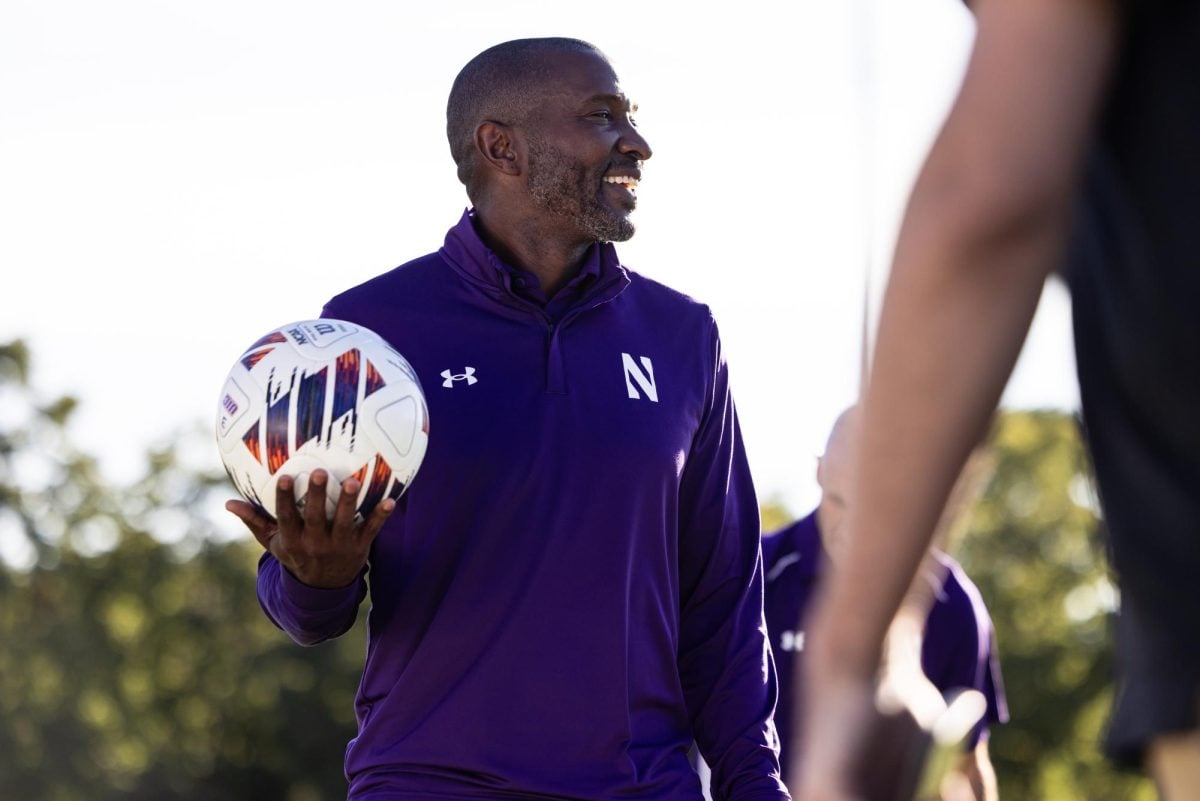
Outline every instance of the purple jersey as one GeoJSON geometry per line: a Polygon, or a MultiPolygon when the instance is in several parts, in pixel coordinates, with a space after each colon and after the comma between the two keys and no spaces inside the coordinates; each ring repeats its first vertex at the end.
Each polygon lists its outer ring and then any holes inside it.
{"type": "Polygon", "coordinates": [[[611,244],[594,245],[580,274],[547,304],[538,302],[536,279],[502,264],[480,241],[469,213],[448,234],[442,250],[397,268],[332,299],[323,314],[363,324],[382,335],[411,362],[426,392],[432,428],[425,462],[373,547],[367,577],[342,591],[305,588],[267,555],[260,564],[259,597],[269,617],[300,643],[318,642],[349,629],[370,580],[369,645],[356,703],[359,731],[345,755],[352,799],[606,798],[700,799],[702,790],[686,754],[694,739],[712,765],[722,799],[784,799],[772,719],[777,686],[763,622],[757,504],[732,403],[717,330],[708,307],[621,267],[611,244]]]}
{"type": "MultiPolygon", "coordinates": [[[[975,586],[952,558],[934,550],[933,554],[946,574],[927,619],[923,638],[922,667],[927,677],[941,692],[966,688],[980,690],[988,701],[985,720],[972,734],[969,745],[973,746],[986,730],[986,724],[1006,721],[1008,717],[991,619],[975,586]]],[[[777,725],[786,761],[794,712],[795,673],[804,645],[807,613],[829,559],[823,550],[815,511],[809,516],[763,539],[766,620],[779,675],[779,696],[777,725]]]]}

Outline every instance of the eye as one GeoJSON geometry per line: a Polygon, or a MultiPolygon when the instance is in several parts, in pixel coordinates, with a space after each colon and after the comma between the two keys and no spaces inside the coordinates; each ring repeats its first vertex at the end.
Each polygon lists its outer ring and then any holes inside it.
{"type": "Polygon", "coordinates": [[[599,110],[592,112],[588,115],[590,118],[594,118],[606,121],[612,121],[614,117],[613,113],[608,110],[599,110]]]}

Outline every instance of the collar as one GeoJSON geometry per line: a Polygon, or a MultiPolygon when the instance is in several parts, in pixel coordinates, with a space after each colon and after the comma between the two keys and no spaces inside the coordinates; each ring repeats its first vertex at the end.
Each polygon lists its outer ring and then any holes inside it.
{"type": "MultiPolygon", "coordinates": [[[[505,263],[482,241],[474,225],[474,209],[466,209],[457,224],[448,231],[440,254],[463,279],[490,295],[537,304],[531,298],[530,287],[536,288],[536,278],[529,273],[505,263]]],[[[573,290],[579,302],[588,301],[603,302],[612,299],[629,285],[630,279],[627,271],[620,263],[614,247],[610,242],[594,244],[589,250],[579,274],[550,301],[554,303],[564,293],[573,290]]]]}

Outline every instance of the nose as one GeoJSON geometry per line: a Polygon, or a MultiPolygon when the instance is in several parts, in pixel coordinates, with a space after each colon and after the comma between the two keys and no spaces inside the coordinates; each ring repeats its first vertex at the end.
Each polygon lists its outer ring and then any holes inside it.
{"type": "Polygon", "coordinates": [[[631,155],[641,162],[647,160],[653,155],[649,144],[631,122],[626,121],[625,130],[618,144],[619,152],[626,155],[631,155]]]}

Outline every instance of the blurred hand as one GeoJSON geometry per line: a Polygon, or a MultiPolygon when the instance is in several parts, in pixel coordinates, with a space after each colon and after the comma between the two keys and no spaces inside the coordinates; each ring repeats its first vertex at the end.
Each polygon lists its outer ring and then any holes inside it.
{"type": "Polygon", "coordinates": [[[355,502],[362,484],[352,477],[343,482],[333,519],[327,521],[325,496],[328,477],[326,471],[318,469],[311,474],[302,510],[297,505],[294,494],[294,478],[285,475],[277,481],[276,500],[277,521],[270,518],[243,500],[226,501],[225,508],[243,521],[259,543],[302,583],[316,588],[337,588],[347,586],[357,578],[367,560],[372,543],[396,504],[391,498],[379,503],[369,517],[361,523],[355,524],[355,502]]]}
{"type": "Polygon", "coordinates": [[[826,681],[818,688],[820,701],[814,698],[806,738],[810,744],[801,756],[792,786],[795,801],[930,801],[938,797],[922,786],[933,738],[930,731],[920,722],[910,707],[891,698],[881,698],[875,686],[826,681]]]}
{"type": "Polygon", "coordinates": [[[823,680],[810,674],[810,701],[804,705],[803,735],[800,753],[791,754],[792,775],[784,778],[796,801],[873,801],[858,793],[854,767],[859,761],[877,718],[874,686],[840,676],[831,676],[823,680]]]}
{"type": "Polygon", "coordinates": [[[931,730],[936,722],[947,710],[947,703],[940,690],[925,676],[921,661],[923,635],[922,624],[900,613],[891,625],[886,639],[876,700],[879,709],[883,714],[896,713],[906,709],[926,731],[931,730]]]}
{"type": "Polygon", "coordinates": [[[854,678],[838,664],[820,659],[815,651],[809,670],[800,754],[793,753],[790,762],[795,772],[788,780],[796,801],[928,801],[959,801],[966,798],[961,775],[951,773],[969,732],[982,716],[987,706],[981,694],[973,691],[957,694],[949,706],[940,691],[926,678],[920,666],[920,631],[901,615],[890,630],[879,682],[854,678]]]}

